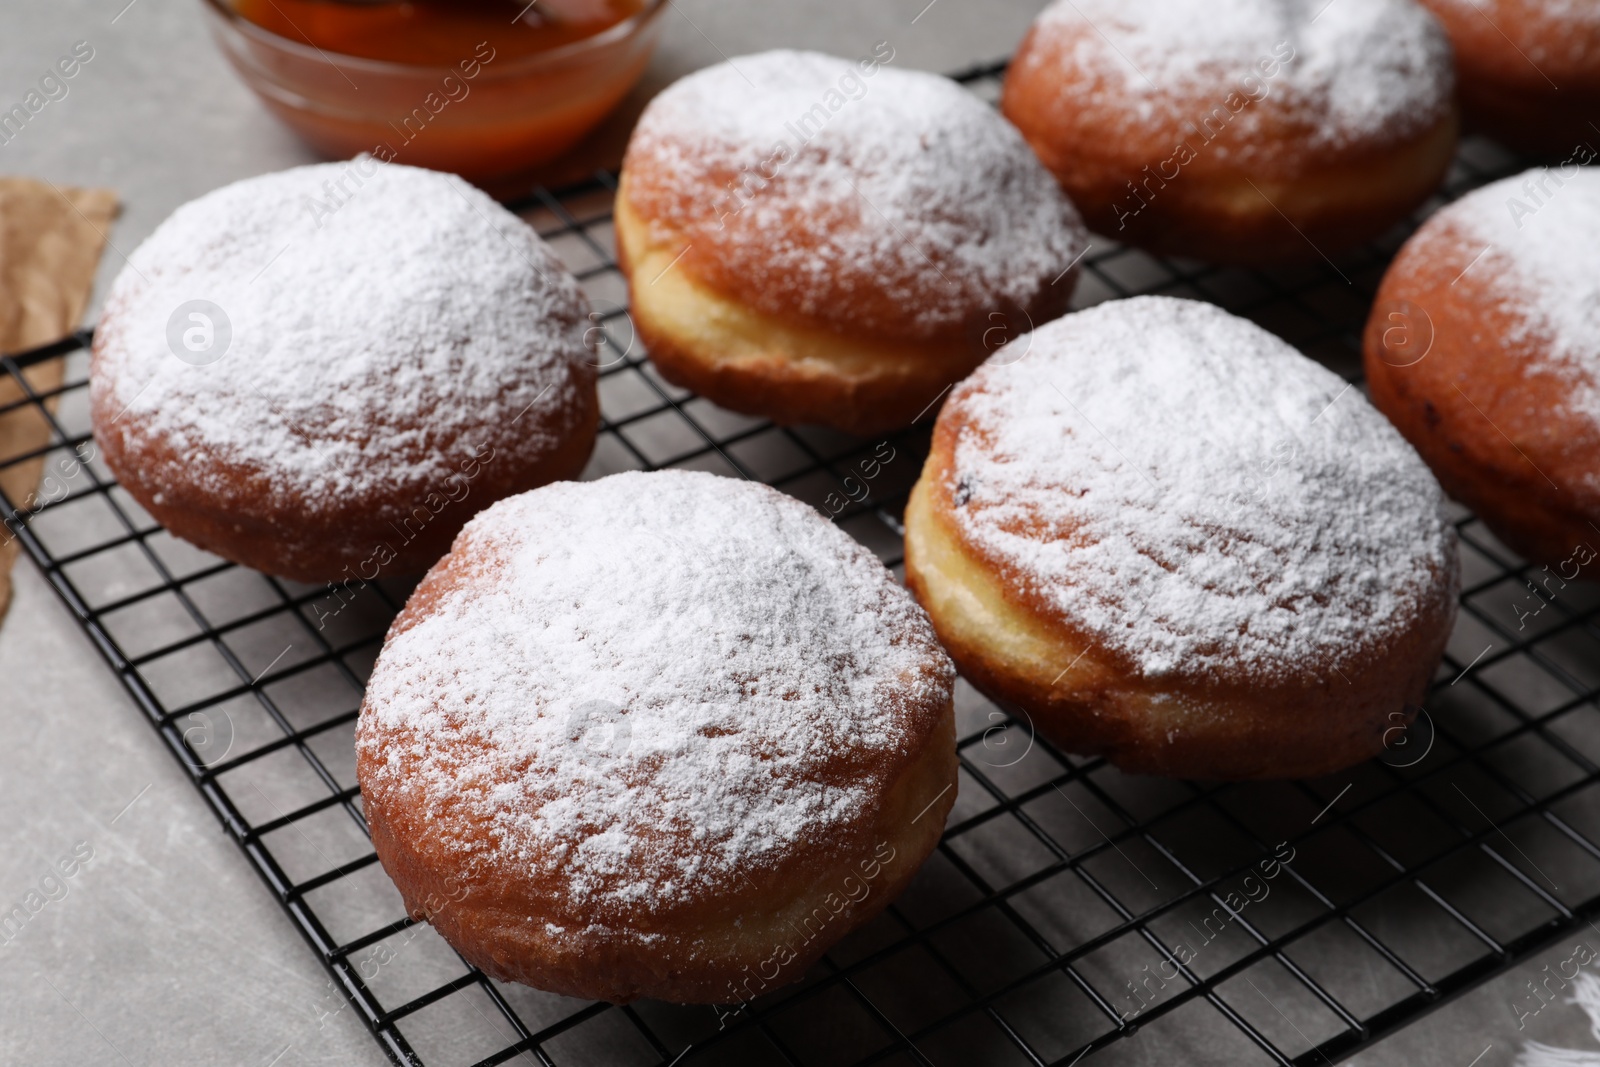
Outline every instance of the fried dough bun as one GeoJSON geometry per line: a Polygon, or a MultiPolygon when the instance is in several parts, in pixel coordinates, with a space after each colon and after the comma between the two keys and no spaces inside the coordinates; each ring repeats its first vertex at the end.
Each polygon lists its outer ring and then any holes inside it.
{"type": "Polygon", "coordinates": [[[357,770],[375,850],[410,908],[488,975],[572,996],[620,1002],[645,997],[688,1003],[740,1003],[799,978],[824,951],[898,895],[939,840],[957,783],[951,666],[923,612],[875,556],[807,506],[766,486],[699,473],[669,471],[555,485],[499,503],[475,518],[415,592],[393,625],[370,680],[357,731],[357,770]]]}
{"type": "Polygon", "coordinates": [[[1454,152],[1457,135],[1450,48],[1437,21],[1411,0],[1221,0],[1056,0],[1032,25],[1006,75],[1002,105],[1097,233],[1161,254],[1246,266],[1318,261],[1366,241],[1403,219],[1440,185],[1454,152]]]}
{"type": "Polygon", "coordinates": [[[889,68],[875,58],[855,63],[814,53],[780,51],[739,58],[684,78],[655,99],[642,116],[627,151],[615,214],[619,261],[630,280],[633,322],[663,377],[732,410],[791,424],[814,423],[865,434],[906,426],[926,412],[941,394],[1011,338],[1066,312],[1086,239],[1076,212],[1011,125],[954,81],[930,74],[889,68]]]}
{"type": "Polygon", "coordinates": [[[1455,51],[1459,98],[1469,127],[1479,129],[1521,152],[1568,159],[1582,145],[1590,150],[1580,162],[1592,162],[1600,137],[1592,123],[1600,123],[1600,5],[1583,0],[1419,0],[1442,22],[1455,51]]]}
{"type": "Polygon", "coordinates": [[[1373,401],[1420,452],[1449,494],[1472,508],[1503,543],[1529,560],[1557,569],[1565,581],[1576,577],[1600,549],[1600,170],[1569,165],[1535,170],[1482,187],[1437,212],[1403,247],[1381,282],[1365,334],[1364,363],[1373,401]]]}
{"type": "Polygon", "coordinates": [[[1204,779],[1290,778],[1323,775],[1375,755],[1415,713],[1441,657],[1456,609],[1457,545],[1439,485],[1401,436],[1348,385],[1271,334],[1212,305],[1157,296],[1101,304],[1040,329],[1020,359],[1005,350],[956,389],[938,418],[931,452],[906,510],[906,576],[963,675],[989,695],[1027,713],[1042,734],[1073,753],[1100,754],[1127,771],[1204,779]]]}
{"type": "Polygon", "coordinates": [[[181,207],[138,248],[111,288],[94,341],[90,371],[91,416],[107,464],[134,499],[173,534],[223,558],[272,574],[309,583],[370,581],[382,575],[417,575],[437,560],[473,513],[497,499],[580,473],[594,445],[598,420],[595,353],[586,339],[588,305],[576,282],[529,226],[459,178],[364,158],[258,176],[219,189],[181,207]]]}

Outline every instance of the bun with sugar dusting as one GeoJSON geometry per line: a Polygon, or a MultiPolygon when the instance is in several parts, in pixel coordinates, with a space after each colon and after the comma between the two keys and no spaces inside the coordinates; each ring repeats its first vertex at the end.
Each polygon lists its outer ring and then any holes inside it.
{"type": "Polygon", "coordinates": [[[1103,304],[1052,323],[1000,353],[952,393],[937,422],[931,452],[905,513],[907,580],[964,676],[992,696],[1025,710],[1042,733],[1070,751],[1101,755],[1130,772],[1216,779],[1313,777],[1373,756],[1410,720],[1437,667],[1456,612],[1457,544],[1438,484],[1405,440],[1349,385],[1260,328],[1206,303],[1145,296],[1103,304]]]}
{"type": "Polygon", "coordinates": [[[368,685],[357,733],[357,770],[375,850],[408,905],[485,973],[567,995],[621,1002],[643,997],[694,1003],[741,1003],[800,978],[826,949],[897,895],[937,843],[956,793],[952,668],[923,612],[873,554],[807,506],[766,486],[698,473],[667,471],[553,485],[497,504],[474,519],[414,593],[392,626],[368,685]]]}
{"type": "Polygon", "coordinates": [[[1450,46],[1438,22],[1412,0],[1057,0],[1035,20],[1005,76],[1002,106],[1098,233],[1156,252],[1222,263],[1314,262],[1377,236],[1423,202],[1442,181],[1454,152],[1457,133],[1450,46]]]}
{"type": "Polygon", "coordinates": [[[173,534],[234,562],[298,581],[360,583],[385,575],[414,575],[431,566],[474,512],[502,497],[580,473],[592,450],[598,421],[595,355],[586,338],[588,305],[574,280],[529,226],[457,177],[363,158],[345,163],[302,167],[230,184],[179,208],[137,249],[113,285],[94,339],[90,394],[94,433],[112,470],[133,498],[173,534]]]}
{"type": "Polygon", "coordinates": [[[1600,5],[1591,0],[1420,0],[1444,25],[1454,48],[1463,113],[1468,124],[1521,151],[1567,158],[1584,147],[1591,162],[1600,139],[1593,123],[1600,114],[1600,5]]]}
{"type": "Polygon", "coordinates": [[[1364,366],[1373,401],[1419,451],[1449,493],[1470,507],[1510,549],[1561,574],[1562,581],[1597,573],[1589,565],[1600,551],[1600,169],[1569,165],[1533,170],[1480,188],[1438,211],[1403,247],[1380,284],[1365,334],[1364,366]]]}
{"type": "Polygon", "coordinates": [[[1077,213],[1013,128],[978,98],[947,78],[886,66],[894,55],[880,51],[856,63],[814,53],[781,51],[737,58],[684,78],[655,99],[641,118],[626,154],[615,213],[620,264],[630,279],[633,320],[663,376],[735,411],[865,433],[907,426],[1005,341],[1066,312],[1087,243],[1077,213]]]}

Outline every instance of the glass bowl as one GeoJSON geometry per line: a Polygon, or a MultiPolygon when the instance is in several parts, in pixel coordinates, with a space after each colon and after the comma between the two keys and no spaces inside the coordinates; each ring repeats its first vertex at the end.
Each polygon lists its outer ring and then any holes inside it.
{"type": "Polygon", "coordinates": [[[423,66],[336,54],[278,35],[241,17],[227,0],[204,0],[218,45],[243,80],[281,120],[329,158],[347,158],[364,151],[384,160],[454,172],[481,184],[528,171],[567,152],[613,110],[643,74],[659,35],[666,0],[651,0],[637,13],[595,35],[549,51],[514,59],[481,54],[464,56],[455,66],[423,66]]]}

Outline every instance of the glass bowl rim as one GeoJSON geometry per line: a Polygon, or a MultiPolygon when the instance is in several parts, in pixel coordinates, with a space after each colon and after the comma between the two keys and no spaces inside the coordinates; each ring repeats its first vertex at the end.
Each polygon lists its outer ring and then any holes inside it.
{"type": "MultiPolygon", "coordinates": [[[[234,10],[228,0],[202,0],[206,7],[232,30],[278,50],[312,61],[346,64],[357,70],[387,75],[454,74],[458,68],[451,65],[408,63],[357,56],[328,50],[283,36],[244,18],[234,10]]],[[[641,10],[598,33],[550,50],[529,55],[508,64],[496,65],[494,73],[497,78],[521,75],[560,65],[569,59],[601,51],[644,30],[671,0],[646,0],[641,10]]]]}

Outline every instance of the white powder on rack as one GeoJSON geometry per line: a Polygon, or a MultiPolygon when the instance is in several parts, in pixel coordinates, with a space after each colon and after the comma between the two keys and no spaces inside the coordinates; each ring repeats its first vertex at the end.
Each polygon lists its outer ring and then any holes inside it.
{"type": "Polygon", "coordinates": [[[1335,145],[1384,135],[1403,136],[1435,125],[1451,103],[1453,80],[1450,45],[1437,20],[1413,0],[1227,0],[1201,3],[1193,0],[1056,0],[1040,17],[1041,26],[1078,32],[1072,58],[1079,68],[1106,76],[1116,97],[1137,102],[1151,115],[1198,122],[1250,76],[1270,87],[1266,100],[1243,108],[1242,122],[1255,123],[1263,107],[1292,116],[1307,127],[1313,141],[1335,145]],[[1263,79],[1258,64],[1286,42],[1295,54],[1272,78],[1263,79]]]}
{"type": "Polygon", "coordinates": [[[685,77],[656,97],[641,118],[629,150],[631,182],[644,173],[631,162],[648,157],[650,188],[631,187],[650,201],[652,212],[691,243],[738,256],[757,284],[799,302],[805,315],[867,314],[861,294],[885,293],[895,319],[864,325],[930,331],[958,324],[978,310],[1025,306],[1077,259],[1087,240],[1076,211],[1014,127],[971,93],[942,76],[880,66],[868,77],[856,63],[817,53],[775,51],[736,58],[685,77]]]}
{"type": "Polygon", "coordinates": [[[1429,221],[1419,240],[1441,240],[1447,243],[1441,252],[1462,263],[1463,273],[1518,325],[1508,340],[1543,353],[1539,369],[1561,374],[1570,384],[1564,406],[1600,426],[1600,167],[1539,168],[1484,186],[1443,209],[1429,221]]]}
{"type": "Polygon", "coordinates": [[[1032,344],[1023,358],[1004,348],[953,394],[943,418],[959,411],[967,420],[955,446],[951,489],[960,531],[981,550],[999,561],[1064,618],[1146,675],[1228,676],[1238,670],[1292,678],[1316,677],[1321,664],[1344,665],[1453,592],[1456,541],[1439,486],[1415,452],[1359,392],[1273,335],[1208,303],[1142,296],[1101,305],[1056,321],[1014,344],[1032,344]]]}
{"type": "Polygon", "coordinates": [[[364,787],[404,792],[407,804],[452,815],[435,821],[440,834],[468,824],[488,833],[445,842],[465,863],[560,880],[569,903],[600,924],[717,892],[800,842],[841,841],[866,824],[889,777],[904,769],[950,691],[954,673],[922,611],[871,553],[802,503],[767,487],[698,472],[621,473],[592,483],[560,483],[500,502],[471,520],[453,550],[471,561],[471,577],[408,630],[390,635],[369,682],[357,742],[366,757],[381,760],[364,787]]]}
{"type": "MultiPolygon", "coordinates": [[[[479,445],[487,428],[506,429],[517,416],[517,449],[542,450],[559,442],[542,438],[540,411],[570,409],[583,376],[572,371],[593,358],[584,340],[587,305],[576,284],[528,225],[458,177],[369,160],[302,167],[236,182],[182,206],[134,252],[109,293],[92,369],[94,390],[108,391],[117,431],[165,439],[187,462],[177,476],[204,482],[237,465],[265,476],[274,494],[319,496],[434,489],[479,445]],[[232,337],[219,359],[197,366],[176,355],[168,328],[174,313],[194,299],[219,307],[232,337]]],[[[201,328],[182,316],[177,329],[201,328]]]]}

